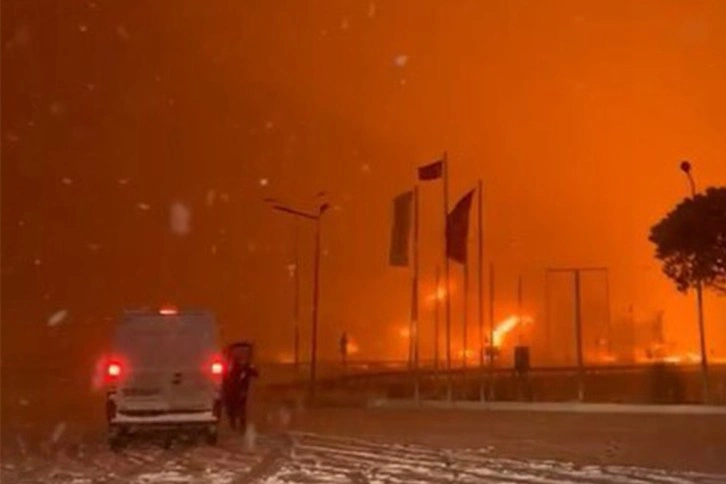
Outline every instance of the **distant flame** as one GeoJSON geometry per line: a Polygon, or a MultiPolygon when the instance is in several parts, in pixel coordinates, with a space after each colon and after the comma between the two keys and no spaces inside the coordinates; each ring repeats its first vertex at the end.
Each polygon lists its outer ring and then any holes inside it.
{"type": "MultiPolygon", "coordinates": [[[[493,346],[500,347],[506,336],[516,327],[520,324],[520,317],[516,315],[512,315],[498,324],[494,329],[493,334],[493,346]]],[[[532,318],[524,315],[521,319],[521,324],[529,324],[533,322],[532,318]]]]}

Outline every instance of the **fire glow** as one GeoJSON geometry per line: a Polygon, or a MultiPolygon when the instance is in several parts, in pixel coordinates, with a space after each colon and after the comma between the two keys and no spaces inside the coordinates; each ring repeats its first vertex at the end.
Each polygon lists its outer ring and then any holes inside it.
{"type": "Polygon", "coordinates": [[[531,324],[533,322],[533,318],[526,316],[522,316],[512,315],[499,323],[493,330],[493,347],[501,347],[503,342],[509,333],[510,334],[520,323],[523,325],[531,324]]]}

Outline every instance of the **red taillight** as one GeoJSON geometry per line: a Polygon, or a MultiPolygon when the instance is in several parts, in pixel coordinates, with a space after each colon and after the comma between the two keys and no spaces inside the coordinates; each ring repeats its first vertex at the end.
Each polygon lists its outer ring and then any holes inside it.
{"type": "Polygon", "coordinates": [[[111,378],[116,378],[120,376],[121,374],[121,368],[120,364],[116,363],[109,363],[107,367],[107,376],[111,378]]]}
{"type": "Polygon", "coordinates": [[[223,363],[219,362],[213,362],[211,366],[211,373],[214,375],[222,375],[223,371],[224,371],[224,367],[223,363]]]}

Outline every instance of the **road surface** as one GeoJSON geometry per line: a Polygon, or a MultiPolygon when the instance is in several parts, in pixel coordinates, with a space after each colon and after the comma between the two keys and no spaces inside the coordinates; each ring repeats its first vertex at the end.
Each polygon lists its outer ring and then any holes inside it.
{"type": "Polygon", "coordinates": [[[84,427],[77,422],[62,422],[45,431],[43,437],[32,440],[29,434],[3,435],[2,483],[95,484],[139,484],[346,483],[358,484],[409,483],[632,483],[707,484],[726,483],[726,466],[723,462],[726,426],[722,416],[670,416],[666,418],[625,415],[557,415],[493,412],[393,411],[389,410],[343,409],[302,410],[298,413],[257,408],[256,419],[263,429],[260,433],[243,436],[224,431],[217,447],[179,440],[166,450],[160,441],[135,441],[119,452],[111,452],[104,443],[102,427],[84,427]]]}

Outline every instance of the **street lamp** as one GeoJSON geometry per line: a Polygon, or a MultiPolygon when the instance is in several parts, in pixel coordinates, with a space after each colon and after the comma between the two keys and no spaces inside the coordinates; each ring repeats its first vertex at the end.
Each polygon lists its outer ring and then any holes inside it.
{"type": "Polygon", "coordinates": [[[272,207],[273,209],[296,217],[314,221],[316,228],[315,241],[314,264],[313,294],[312,315],[311,354],[310,379],[310,394],[313,398],[315,394],[315,388],[317,364],[317,354],[319,299],[320,258],[321,246],[321,225],[322,217],[329,208],[329,203],[322,203],[319,207],[317,213],[311,213],[292,208],[281,204],[273,199],[268,199],[269,202],[275,203],[272,207]]]}
{"type": "MultiPolygon", "coordinates": [[[[710,398],[709,385],[708,368],[707,351],[705,339],[705,328],[703,308],[703,297],[702,284],[698,274],[694,274],[696,277],[696,293],[698,318],[699,338],[701,357],[702,385],[703,399],[704,403],[708,403],[710,398]]],[[[691,171],[692,166],[689,161],[685,160],[680,163],[680,168],[688,178],[692,197],[695,199],[696,193],[696,186],[691,171]]]]}

